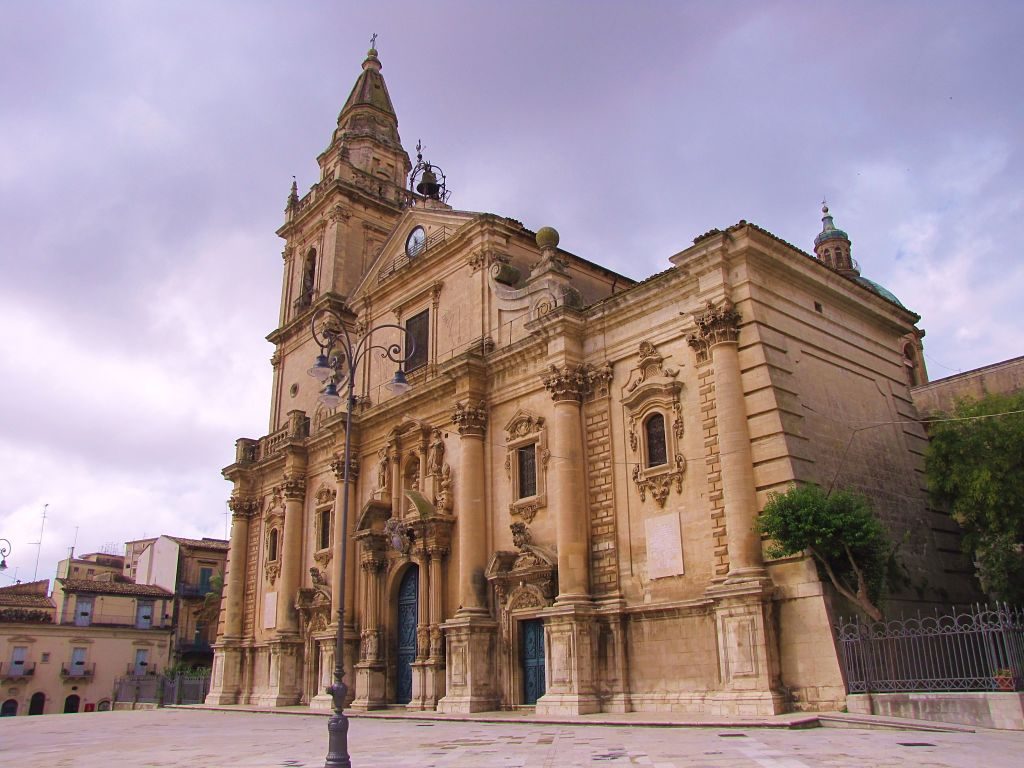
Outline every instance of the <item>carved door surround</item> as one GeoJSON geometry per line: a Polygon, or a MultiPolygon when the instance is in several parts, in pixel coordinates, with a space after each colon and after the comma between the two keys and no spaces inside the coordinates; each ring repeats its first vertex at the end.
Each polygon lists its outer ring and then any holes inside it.
{"type": "Polygon", "coordinates": [[[367,502],[359,516],[355,538],[359,546],[363,580],[359,590],[361,634],[355,707],[367,709],[385,706],[394,700],[396,663],[394,651],[397,614],[394,609],[398,586],[410,563],[418,566],[419,590],[416,626],[416,658],[413,664],[412,696],[407,706],[413,709],[433,709],[444,692],[444,645],[440,627],[444,620],[443,590],[454,518],[434,507],[419,490],[405,489],[400,508],[406,510],[404,516],[392,515],[392,505],[376,499],[367,502]]]}
{"type": "Polygon", "coordinates": [[[486,577],[492,588],[499,617],[499,650],[496,674],[503,706],[512,707],[522,704],[523,684],[520,656],[520,643],[521,619],[539,618],[545,608],[551,606],[558,593],[557,570],[557,556],[545,548],[530,543],[529,531],[523,522],[513,523],[513,535],[518,551],[498,551],[492,555],[486,571],[486,577]]]}
{"type": "Polygon", "coordinates": [[[627,413],[629,446],[635,460],[632,472],[632,478],[643,502],[649,493],[659,507],[663,507],[673,485],[677,494],[681,493],[686,464],[682,449],[682,439],[684,432],[681,399],[683,384],[677,380],[679,370],[667,368],[664,364],[664,358],[649,340],[640,342],[638,366],[632,370],[622,392],[621,401],[627,413]],[[663,418],[666,462],[648,467],[649,449],[645,425],[657,413],[663,418]]]}

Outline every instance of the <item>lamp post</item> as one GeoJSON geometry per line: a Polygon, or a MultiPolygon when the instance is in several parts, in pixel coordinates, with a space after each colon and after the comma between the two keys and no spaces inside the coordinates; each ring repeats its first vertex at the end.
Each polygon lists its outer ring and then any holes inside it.
{"type": "Polygon", "coordinates": [[[339,380],[344,384],[346,406],[342,512],[340,522],[341,549],[333,588],[339,591],[334,672],[334,683],[326,689],[332,700],[332,715],[328,722],[329,748],[324,768],[350,768],[351,764],[347,743],[348,721],[343,711],[347,689],[344,683],[344,624],[345,602],[344,582],[347,557],[347,535],[349,503],[351,424],[353,407],[355,402],[354,391],[356,372],[363,357],[377,349],[381,356],[398,364],[396,372],[386,387],[395,394],[401,394],[410,389],[401,365],[415,352],[415,341],[404,327],[394,324],[382,324],[371,328],[353,341],[339,314],[330,308],[316,311],[311,321],[311,332],[321,351],[308,373],[325,385],[318,400],[328,408],[336,408],[344,399],[338,393],[339,380]],[[399,330],[405,339],[405,356],[401,344],[375,345],[371,338],[376,331],[390,328],[399,330]]]}
{"type": "Polygon", "coordinates": [[[0,538],[0,549],[0,571],[6,570],[8,566],[5,559],[11,552],[11,542],[4,538],[0,538]]]}

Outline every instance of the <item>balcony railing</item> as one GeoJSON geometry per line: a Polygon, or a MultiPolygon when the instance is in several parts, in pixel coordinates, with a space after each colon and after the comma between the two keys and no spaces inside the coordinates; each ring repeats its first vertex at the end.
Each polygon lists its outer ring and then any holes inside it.
{"type": "Polygon", "coordinates": [[[126,668],[126,673],[131,676],[156,675],[156,669],[154,666],[151,670],[148,662],[142,662],[138,664],[129,663],[126,668]]]}
{"type": "Polygon", "coordinates": [[[208,585],[181,584],[179,588],[179,594],[183,597],[204,597],[212,591],[212,588],[208,585]]]}
{"type": "Polygon", "coordinates": [[[61,664],[61,676],[64,678],[92,678],[95,673],[95,663],[87,664],[84,662],[70,662],[61,664]]]}
{"type": "Polygon", "coordinates": [[[22,662],[18,663],[8,662],[0,662],[0,679],[7,680],[13,680],[33,677],[36,665],[35,662],[29,663],[22,662]]]}

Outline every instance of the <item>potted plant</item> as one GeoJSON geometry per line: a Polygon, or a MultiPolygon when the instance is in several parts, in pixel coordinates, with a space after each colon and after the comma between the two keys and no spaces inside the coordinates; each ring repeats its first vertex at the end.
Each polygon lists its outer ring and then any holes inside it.
{"type": "Polygon", "coordinates": [[[996,686],[996,690],[1003,691],[1014,691],[1016,687],[1016,683],[1015,676],[1012,670],[1008,668],[999,668],[994,671],[993,678],[996,686]]]}

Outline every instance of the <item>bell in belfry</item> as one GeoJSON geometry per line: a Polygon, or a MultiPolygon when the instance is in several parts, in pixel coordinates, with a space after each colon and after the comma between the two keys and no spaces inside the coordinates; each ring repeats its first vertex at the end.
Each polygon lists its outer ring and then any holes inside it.
{"type": "Polygon", "coordinates": [[[440,187],[431,165],[427,164],[424,170],[420,181],[416,187],[416,191],[422,195],[437,200],[440,187]]]}

